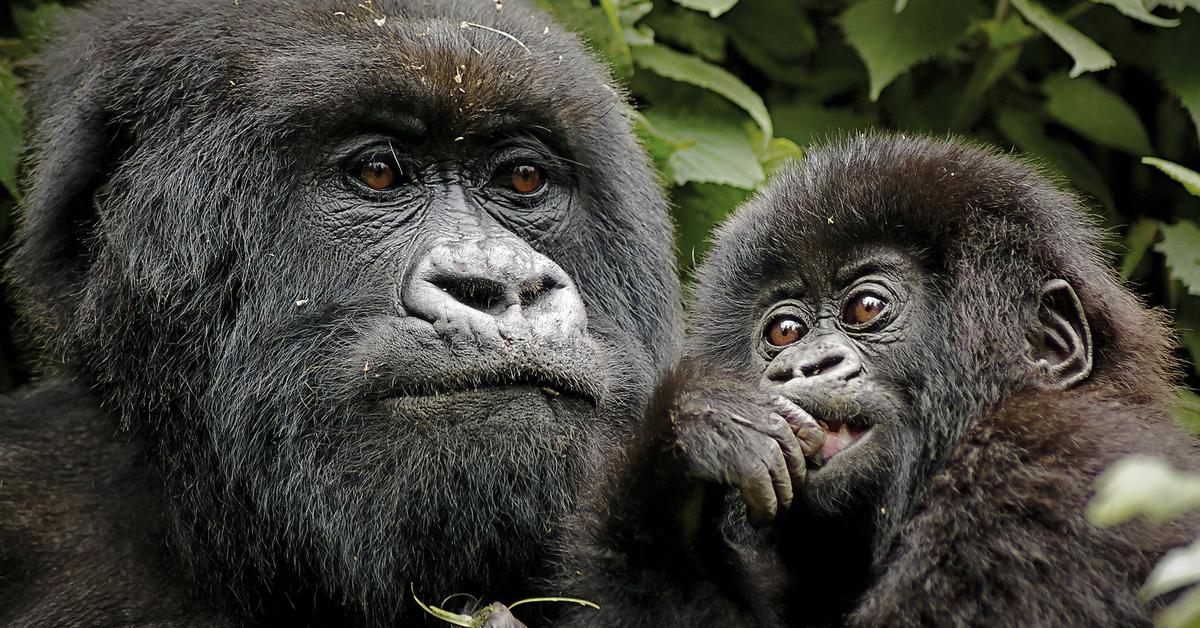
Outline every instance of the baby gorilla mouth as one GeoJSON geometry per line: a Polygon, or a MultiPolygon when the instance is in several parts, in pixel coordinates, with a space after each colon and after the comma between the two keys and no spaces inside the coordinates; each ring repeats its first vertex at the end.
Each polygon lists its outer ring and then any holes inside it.
{"type": "Polygon", "coordinates": [[[825,433],[825,438],[820,451],[823,461],[827,462],[835,456],[859,442],[869,431],[870,427],[844,421],[826,420],[818,420],[818,423],[825,433]]]}

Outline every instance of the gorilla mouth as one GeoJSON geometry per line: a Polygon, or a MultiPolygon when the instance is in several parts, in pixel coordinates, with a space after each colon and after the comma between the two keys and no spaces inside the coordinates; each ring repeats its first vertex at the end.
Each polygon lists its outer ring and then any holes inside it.
{"type": "Polygon", "coordinates": [[[818,423],[825,433],[825,439],[820,451],[824,463],[837,455],[859,443],[871,431],[871,426],[865,425],[861,422],[856,420],[818,420],[818,423]]]}
{"type": "Polygon", "coordinates": [[[380,394],[380,399],[429,398],[448,397],[456,394],[485,392],[493,390],[525,388],[538,390],[549,399],[565,397],[578,399],[597,407],[604,392],[600,385],[581,378],[540,370],[523,369],[505,373],[481,373],[471,372],[454,374],[437,380],[418,382],[405,382],[393,381],[389,387],[380,394]]]}

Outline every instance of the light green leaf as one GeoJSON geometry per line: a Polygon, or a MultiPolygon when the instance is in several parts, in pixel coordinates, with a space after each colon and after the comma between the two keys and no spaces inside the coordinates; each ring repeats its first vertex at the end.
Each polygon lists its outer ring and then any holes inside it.
{"type": "Polygon", "coordinates": [[[670,43],[698,54],[707,60],[720,63],[725,60],[726,36],[722,24],[728,17],[720,21],[714,20],[693,11],[676,10],[671,12],[653,12],[644,22],[655,30],[657,37],[670,43]]]}
{"type": "Polygon", "coordinates": [[[0,62],[0,182],[13,198],[20,199],[17,181],[17,173],[22,142],[22,132],[24,121],[24,109],[19,95],[16,78],[6,65],[0,62]]]}
{"type": "Polygon", "coordinates": [[[1177,392],[1176,399],[1171,408],[1171,413],[1179,424],[1194,434],[1200,434],[1200,397],[1186,388],[1180,388],[1177,392]]]}
{"type": "Polygon", "coordinates": [[[789,139],[783,138],[774,138],[764,143],[759,130],[747,122],[744,127],[766,176],[768,176],[792,162],[797,161],[803,157],[804,152],[796,143],[789,139]]]}
{"type": "Polygon", "coordinates": [[[1174,225],[1161,224],[1163,238],[1154,249],[1164,255],[1171,272],[1171,276],[1181,282],[1192,295],[1200,295],[1200,227],[1188,220],[1182,220],[1174,225]]]}
{"type": "Polygon", "coordinates": [[[1153,243],[1158,234],[1158,221],[1142,218],[1131,226],[1125,240],[1128,249],[1122,260],[1121,271],[1122,276],[1127,279],[1131,276],[1153,243]]]}
{"type": "Polygon", "coordinates": [[[1133,455],[1119,461],[1101,475],[1096,482],[1096,494],[1087,506],[1086,515],[1090,522],[1101,527],[1119,524],[1140,516],[1152,523],[1163,523],[1200,506],[1200,474],[1174,470],[1161,457],[1146,455],[1133,455]]]}
{"type": "Polygon", "coordinates": [[[1044,32],[1073,58],[1074,64],[1069,76],[1075,77],[1085,72],[1095,71],[1112,67],[1116,62],[1107,51],[1063,20],[1032,0],[1011,0],[1013,6],[1028,20],[1044,32]]]}
{"type": "Polygon", "coordinates": [[[676,186],[690,182],[718,183],[750,190],[763,181],[765,175],[749,138],[737,122],[698,117],[677,117],[650,109],[644,114],[651,127],[663,138],[679,147],[668,156],[669,175],[676,186]]]}
{"type": "Polygon", "coordinates": [[[1048,113],[1057,121],[1096,143],[1140,155],[1153,154],[1148,134],[1136,111],[1117,94],[1103,86],[1090,77],[1069,78],[1065,75],[1059,74],[1046,79],[1043,88],[1048,98],[1045,106],[1048,113]]]}
{"type": "Polygon", "coordinates": [[[43,41],[54,34],[55,30],[64,22],[70,10],[54,2],[40,3],[33,9],[24,8],[18,4],[13,6],[12,13],[14,23],[22,37],[38,42],[43,41]]]}
{"type": "Polygon", "coordinates": [[[1183,185],[1188,192],[1194,195],[1200,196],[1200,173],[1196,172],[1172,162],[1152,157],[1144,157],[1141,163],[1153,166],[1163,172],[1176,181],[1183,185]]]}
{"type": "Polygon", "coordinates": [[[1091,0],[1100,4],[1106,4],[1112,6],[1125,15],[1134,19],[1153,25],[1163,27],[1173,27],[1179,25],[1180,21],[1177,19],[1166,19],[1154,15],[1147,9],[1142,0],[1091,0]]]}
{"type": "Polygon", "coordinates": [[[1200,0],[1145,0],[1146,7],[1151,10],[1158,6],[1166,6],[1177,11],[1182,11],[1188,7],[1200,12],[1200,0]]]}
{"type": "Polygon", "coordinates": [[[737,4],[738,0],[673,0],[678,4],[690,9],[707,12],[711,17],[716,18],[730,9],[737,4]]]}
{"type": "Polygon", "coordinates": [[[1158,614],[1155,619],[1155,628],[1195,628],[1200,621],[1200,588],[1194,587],[1183,594],[1173,603],[1158,614]]]}
{"type": "Polygon", "coordinates": [[[868,68],[870,100],[877,100],[882,90],[896,78],[915,65],[957,44],[966,37],[971,20],[981,13],[981,4],[968,0],[913,0],[902,13],[895,14],[893,0],[864,0],[853,5],[842,14],[839,21],[848,41],[858,53],[868,68]]]}
{"type": "Polygon", "coordinates": [[[1154,57],[1154,70],[1169,90],[1174,93],[1190,116],[1196,133],[1200,134],[1200,74],[1197,70],[1197,64],[1200,59],[1200,19],[1200,15],[1185,21],[1179,28],[1163,33],[1158,37],[1154,57]]]}
{"type": "Polygon", "coordinates": [[[765,137],[770,137],[774,134],[770,117],[761,97],[738,78],[721,67],[709,63],[696,56],[683,54],[662,46],[655,45],[646,47],[636,47],[633,52],[634,61],[639,66],[666,78],[694,85],[716,92],[745,110],[762,130],[765,137]]]}
{"type": "Polygon", "coordinates": [[[1200,582],[1200,541],[1196,541],[1188,547],[1171,550],[1159,562],[1151,572],[1139,594],[1144,598],[1149,599],[1174,590],[1186,585],[1200,582]]]}
{"type": "Polygon", "coordinates": [[[907,6],[908,0],[895,0],[894,9],[893,9],[895,13],[899,13],[903,11],[907,6]]]}

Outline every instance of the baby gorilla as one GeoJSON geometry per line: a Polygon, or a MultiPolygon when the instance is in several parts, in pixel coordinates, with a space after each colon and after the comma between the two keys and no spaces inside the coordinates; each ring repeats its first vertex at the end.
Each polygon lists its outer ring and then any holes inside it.
{"type": "Polygon", "coordinates": [[[815,150],[746,205],[720,229],[695,291],[689,362],[664,381],[641,432],[571,548],[563,591],[599,602],[601,612],[580,616],[580,624],[622,626],[774,624],[876,626],[947,625],[1149,625],[1154,609],[1138,600],[1137,589],[1163,552],[1195,535],[1195,519],[1170,527],[1093,528],[1082,515],[1096,475],[1125,454],[1149,451],[1186,468],[1200,467],[1195,439],[1177,427],[1167,412],[1175,391],[1166,322],[1128,291],[1103,260],[1100,232],[1074,199],[1017,159],[958,141],[862,134],[815,150]],[[751,523],[772,523],[765,532],[745,528],[741,502],[751,523]]]}

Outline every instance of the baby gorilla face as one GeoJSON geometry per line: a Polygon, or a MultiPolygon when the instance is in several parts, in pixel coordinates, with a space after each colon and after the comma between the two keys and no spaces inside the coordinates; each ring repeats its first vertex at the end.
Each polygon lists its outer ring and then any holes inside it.
{"type": "Polygon", "coordinates": [[[809,501],[824,510],[838,510],[856,501],[856,497],[873,493],[914,458],[919,434],[913,413],[905,411],[911,404],[910,395],[920,383],[921,361],[912,347],[919,345],[920,329],[914,324],[925,307],[924,278],[917,258],[893,247],[856,252],[831,263],[814,265],[764,287],[768,296],[759,309],[752,375],[756,375],[764,392],[787,399],[809,413],[825,432],[824,445],[809,461],[811,471],[805,490],[809,501]]]}

